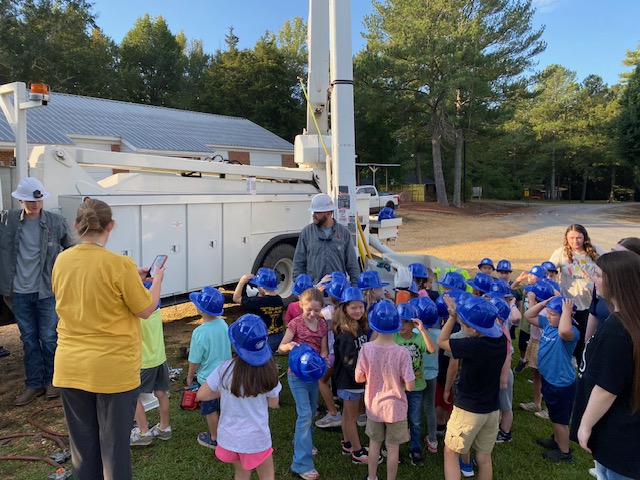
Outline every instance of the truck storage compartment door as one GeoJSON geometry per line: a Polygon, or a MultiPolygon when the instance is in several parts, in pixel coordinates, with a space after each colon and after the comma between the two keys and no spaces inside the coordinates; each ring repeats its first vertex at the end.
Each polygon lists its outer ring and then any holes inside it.
{"type": "Polygon", "coordinates": [[[168,255],[161,293],[163,296],[182,293],[186,291],[186,260],[187,256],[186,231],[186,205],[145,205],[141,207],[142,247],[142,266],[149,266],[156,256],[160,254],[168,255]]]}
{"type": "Polygon", "coordinates": [[[252,267],[255,259],[252,257],[251,240],[251,203],[229,203],[223,205],[223,230],[222,234],[223,238],[223,283],[229,283],[239,280],[242,275],[256,272],[251,272],[252,267]]]}
{"type": "Polygon", "coordinates": [[[188,233],[187,240],[188,249],[187,258],[187,270],[188,274],[187,285],[189,291],[199,290],[203,287],[209,285],[217,286],[222,284],[222,231],[220,227],[222,223],[222,204],[189,204],[187,208],[187,229],[188,233]]]}
{"type": "MultiPolygon", "coordinates": [[[[140,207],[137,205],[112,205],[113,220],[115,221],[115,226],[109,237],[106,247],[113,252],[131,257],[139,267],[150,266],[141,263],[142,259],[141,255],[140,214],[140,207]]],[[[149,261],[151,262],[154,257],[149,261]]]]}

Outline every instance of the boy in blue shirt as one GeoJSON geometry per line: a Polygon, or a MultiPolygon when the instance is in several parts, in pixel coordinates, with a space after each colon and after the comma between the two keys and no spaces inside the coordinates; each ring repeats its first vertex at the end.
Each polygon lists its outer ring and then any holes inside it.
{"type": "MultiPolygon", "coordinates": [[[[224,296],[216,288],[207,286],[199,293],[191,293],[189,297],[203,318],[203,323],[193,331],[189,351],[189,367],[187,377],[187,386],[197,383],[201,385],[205,383],[208,376],[224,361],[231,359],[231,349],[227,324],[221,316],[223,314],[224,296]]],[[[201,401],[200,415],[206,416],[209,432],[200,432],[197,438],[199,444],[215,450],[217,446],[217,434],[220,403],[219,399],[208,401],[201,401]]]]}
{"type": "Polygon", "coordinates": [[[571,360],[580,335],[578,329],[572,324],[573,302],[565,297],[558,296],[539,302],[527,310],[524,315],[532,325],[539,326],[542,330],[538,353],[537,366],[542,378],[542,393],[549,412],[549,417],[553,423],[554,433],[552,438],[538,438],[537,443],[547,449],[543,454],[543,458],[554,461],[573,461],[572,451],[569,447],[569,426],[575,391],[575,372],[571,360]]]}

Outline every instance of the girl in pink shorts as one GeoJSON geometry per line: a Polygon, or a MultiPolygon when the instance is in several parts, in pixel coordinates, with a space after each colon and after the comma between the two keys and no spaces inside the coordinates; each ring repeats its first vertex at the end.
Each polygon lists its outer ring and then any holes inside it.
{"type": "Polygon", "coordinates": [[[268,420],[268,408],[278,408],[281,388],[276,367],[268,341],[267,327],[259,316],[252,314],[245,314],[229,327],[229,338],[238,356],[219,365],[208,377],[206,383],[199,388],[197,395],[199,400],[212,400],[220,397],[221,411],[218,429],[216,455],[222,462],[234,464],[236,480],[250,480],[252,470],[256,470],[260,480],[274,480],[275,476],[272,454],[273,450],[268,420]]]}

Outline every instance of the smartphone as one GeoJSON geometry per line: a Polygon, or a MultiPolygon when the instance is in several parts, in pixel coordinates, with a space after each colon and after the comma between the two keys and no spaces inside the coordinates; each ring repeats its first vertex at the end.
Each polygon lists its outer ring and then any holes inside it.
{"type": "Polygon", "coordinates": [[[164,266],[169,256],[165,255],[158,255],[154,260],[150,267],[149,272],[149,277],[153,279],[156,269],[161,268],[164,266]]]}

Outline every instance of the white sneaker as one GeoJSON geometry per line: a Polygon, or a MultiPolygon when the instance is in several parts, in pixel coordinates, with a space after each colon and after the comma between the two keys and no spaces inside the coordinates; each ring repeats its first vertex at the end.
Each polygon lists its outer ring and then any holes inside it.
{"type": "Polygon", "coordinates": [[[152,443],[154,438],[150,430],[144,434],[142,434],[139,428],[137,427],[132,429],[130,436],[130,446],[146,446],[152,443]]]}
{"type": "Polygon", "coordinates": [[[158,423],[151,428],[150,431],[153,437],[156,437],[162,440],[169,440],[172,436],[172,431],[171,426],[169,426],[165,429],[164,430],[160,428],[160,424],[158,423]]]}
{"type": "Polygon", "coordinates": [[[596,478],[598,478],[597,472],[595,467],[594,469],[593,467],[589,469],[588,472],[590,475],[596,478]]]}
{"type": "Polygon", "coordinates": [[[324,428],[341,427],[341,421],[342,417],[339,411],[335,416],[328,413],[322,418],[315,422],[316,427],[320,428],[324,428]]]}

